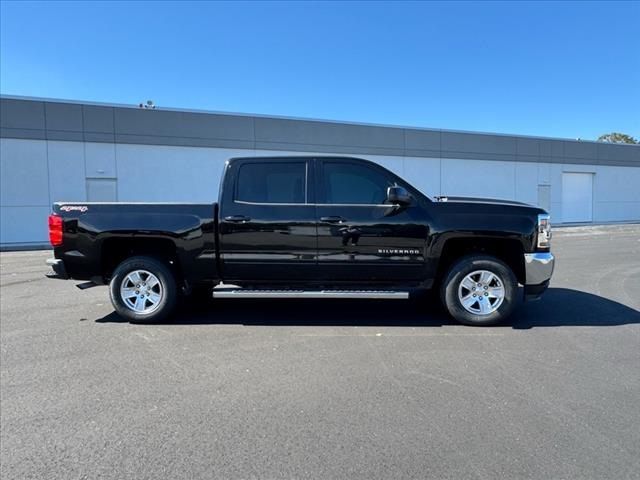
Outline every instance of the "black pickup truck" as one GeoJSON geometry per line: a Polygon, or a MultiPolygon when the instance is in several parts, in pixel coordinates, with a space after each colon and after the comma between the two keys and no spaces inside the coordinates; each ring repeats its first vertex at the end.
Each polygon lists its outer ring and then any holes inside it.
{"type": "Polygon", "coordinates": [[[155,322],[168,317],[180,296],[206,288],[214,298],[356,298],[405,299],[417,291],[436,288],[447,311],[460,322],[473,325],[492,325],[508,317],[522,298],[538,298],[547,287],[555,264],[550,249],[550,217],[543,209],[516,202],[474,198],[443,197],[429,198],[396,175],[377,164],[362,159],[338,157],[269,157],[261,158],[233,158],[226,163],[217,204],[122,203],[55,203],[48,224],[55,257],[47,262],[53,269],[49,277],[84,280],[80,288],[108,283],[114,309],[125,318],[137,322],[155,322]]]}

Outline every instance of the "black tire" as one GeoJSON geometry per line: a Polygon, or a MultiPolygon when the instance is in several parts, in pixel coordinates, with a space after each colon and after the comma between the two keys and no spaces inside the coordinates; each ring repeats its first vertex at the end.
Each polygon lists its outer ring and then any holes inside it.
{"type": "Polygon", "coordinates": [[[143,256],[138,256],[125,259],[115,270],[109,286],[112,305],[118,314],[127,320],[134,323],[155,323],[166,319],[174,310],[177,300],[177,287],[174,275],[166,264],[154,258],[143,256]],[[147,313],[137,312],[127,305],[120,292],[123,283],[128,275],[137,270],[143,270],[151,273],[158,279],[162,293],[159,300],[153,310],[147,313]]]}
{"type": "MultiPolygon", "coordinates": [[[[445,276],[440,289],[441,300],[445,308],[452,317],[462,324],[474,326],[483,326],[494,325],[504,321],[511,315],[518,302],[519,294],[518,283],[515,275],[509,266],[497,258],[486,255],[470,255],[461,258],[453,264],[445,276]],[[460,284],[468,274],[481,270],[490,272],[498,277],[504,289],[504,298],[495,311],[487,314],[475,314],[465,309],[459,297],[460,284]]],[[[462,289],[463,297],[467,289],[462,289]]],[[[484,297],[483,300],[489,301],[484,297]]]]}

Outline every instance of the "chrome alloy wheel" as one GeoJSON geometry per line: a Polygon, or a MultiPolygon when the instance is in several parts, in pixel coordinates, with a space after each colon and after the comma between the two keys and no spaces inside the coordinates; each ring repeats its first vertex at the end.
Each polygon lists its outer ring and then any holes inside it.
{"type": "Polygon", "coordinates": [[[478,270],[466,275],[460,284],[458,290],[458,298],[464,309],[473,314],[478,315],[488,315],[496,311],[502,303],[505,297],[505,290],[503,282],[495,273],[485,270],[478,270]]]}
{"type": "Polygon", "coordinates": [[[162,286],[158,278],[150,272],[145,270],[135,270],[126,275],[121,284],[120,291],[121,299],[127,307],[137,313],[146,314],[153,312],[158,308],[163,297],[163,291],[162,286]]]}

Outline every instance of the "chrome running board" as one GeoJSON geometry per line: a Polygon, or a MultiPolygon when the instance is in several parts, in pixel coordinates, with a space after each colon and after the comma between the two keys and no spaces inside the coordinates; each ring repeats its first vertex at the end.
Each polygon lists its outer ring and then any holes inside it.
{"type": "Polygon", "coordinates": [[[232,289],[226,288],[215,288],[213,291],[213,298],[290,298],[297,299],[333,298],[356,299],[409,299],[409,291],[371,290],[265,290],[232,289]]]}

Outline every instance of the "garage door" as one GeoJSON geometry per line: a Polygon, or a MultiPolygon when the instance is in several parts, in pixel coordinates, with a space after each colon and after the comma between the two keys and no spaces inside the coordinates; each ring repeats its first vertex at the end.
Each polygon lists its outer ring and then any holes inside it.
{"type": "Polygon", "coordinates": [[[562,191],[562,219],[564,223],[579,222],[592,222],[593,173],[571,173],[563,172],[562,191]]]}

